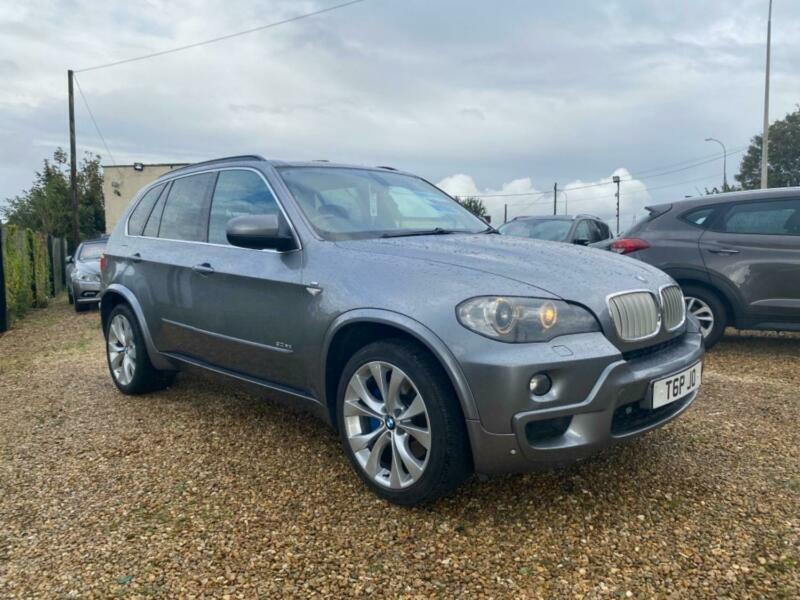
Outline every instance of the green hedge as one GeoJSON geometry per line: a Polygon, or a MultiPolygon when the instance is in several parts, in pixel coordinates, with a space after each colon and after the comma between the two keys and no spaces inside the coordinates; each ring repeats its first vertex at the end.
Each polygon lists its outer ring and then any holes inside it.
{"type": "Polygon", "coordinates": [[[7,309],[10,323],[20,318],[32,307],[42,307],[47,305],[49,295],[50,267],[49,263],[46,236],[14,225],[8,225],[3,227],[2,238],[2,256],[5,278],[5,290],[7,309]]]}

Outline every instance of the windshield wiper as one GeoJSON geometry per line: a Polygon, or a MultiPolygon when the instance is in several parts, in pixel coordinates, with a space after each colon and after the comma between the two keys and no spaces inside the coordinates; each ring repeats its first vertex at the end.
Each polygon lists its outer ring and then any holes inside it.
{"type": "Polygon", "coordinates": [[[381,238],[409,237],[413,236],[434,235],[443,235],[455,233],[457,231],[438,227],[435,228],[426,230],[416,230],[404,231],[388,232],[381,234],[381,238]]]}

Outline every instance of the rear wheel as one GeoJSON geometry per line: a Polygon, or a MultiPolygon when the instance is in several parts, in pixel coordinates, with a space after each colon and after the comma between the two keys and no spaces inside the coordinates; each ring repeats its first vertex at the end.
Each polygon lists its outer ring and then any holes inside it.
{"type": "Polygon", "coordinates": [[[723,334],[728,322],[727,310],[722,302],[714,292],[698,286],[686,285],[683,289],[687,313],[694,316],[700,324],[706,348],[710,350],[719,340],[723,334]]]}
{"type": "Polygon", "coordinates": [[[448,380],[435,359],[415,344],[404,340],[388,340],[370,344],[356,353],[347,364],[341,377],[337,399],[337,415],[342,445],[354,469],[371,490],[381,497],[397,504],[412,505],[431,501],[453,491],[471,472],[471,459],[465,424],[457,399],[448,380]]]}
{"type": "Polygon", "coordinates": [[[162,389],[170,384],[174,377],[174,372],[160,371],[154,367],[149,358],[140,326],[132,310],[125,304],[119,304],[112,309],[108,318],[105,334],[106,339],[107,361],[112,379],[122,393],[134,395],[162,389]]]}

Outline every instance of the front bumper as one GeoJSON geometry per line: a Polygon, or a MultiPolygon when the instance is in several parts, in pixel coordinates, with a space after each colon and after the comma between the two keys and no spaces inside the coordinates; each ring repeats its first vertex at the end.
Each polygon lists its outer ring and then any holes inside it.
{"type": "Polygon", "coordinates": [[[99,281],[86,281],[77,279],[73,281],[73,298],[75,302],[83,304],[86,303],[95,303],[99,302],[101,285],[99,281]]]}
{"type": "MultiPolygon", "coordinates": [[[[625,358],[618,351],[612,356],[583,356],[579,350],[568,360],[545,366],[528,367],[522,377],[514,373],[519,367],[515,365],[503,380],[519,387],[534,371],[553,369],[560,378],[554,382],[553,391],[539,403],[526,397],[527,405],[521,411],[517,398],[508,403],[496,402],[488,415],[485,403],[480,420],[468,420],[467,425],[472,445],[475,468],[478,473],[489,474],[527,471],[543,466],[568,463],[585,457],[614,442],[635,437],[665,424],[685,411],[695,399],[697,391],[658,409],[649,409],[647,404],[652,382],[689,367],[701,360],[704,352],[701,333],[691,330],[669,342],[625,358]],[[508,422],[507,432],[495,430],[508,422]],[[585,394],[572,394],[568,392],[588,389],[585,394]]],[[[491,381],[482,380],[481,386],[491,385],[491,381]]]]}

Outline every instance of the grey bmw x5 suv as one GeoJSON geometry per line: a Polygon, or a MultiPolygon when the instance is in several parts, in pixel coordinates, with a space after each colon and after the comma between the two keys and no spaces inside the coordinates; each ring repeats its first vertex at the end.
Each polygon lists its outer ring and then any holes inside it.
{"type": "Polygon", "coordinates": [[[166,386],[180,366],[193,365],[271,389],[287,402],[307,408],[337,429],[345,454],[362,480],[381,497],[403,505],[429,501],[451,491],[471,473],[518,472],[581,458],[615,441],[634,437],[676,418],[695,400],[700,383],[703,344],[697,321],[686,317],[682,293],[670,277],[650,266],[599,250],[500,235],[429,182],[387,167],[361,168],[321,162],[288,163],[247,156],[206,162],[175,170],[141,190],[113,231],[103,259],[101,312],[111,379],[124,394],[137,394],[166,386]]]}

